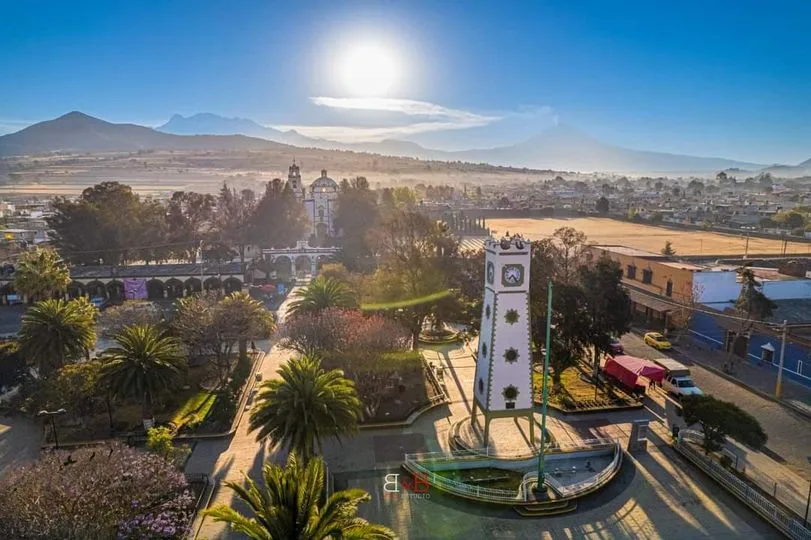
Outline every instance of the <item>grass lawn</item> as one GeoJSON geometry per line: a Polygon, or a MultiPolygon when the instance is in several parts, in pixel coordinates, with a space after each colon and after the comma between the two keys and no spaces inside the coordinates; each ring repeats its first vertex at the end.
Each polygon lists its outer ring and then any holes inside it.
{"type": "MultiPolygon", "coordinates": [[[[589,382],[584,381],[580,376],[582,372],[578,367],[569,367],[561,375],[561,391],[552,393],[551,377],[547,382],[550,393],[548,402],[565,410],[577,410],[604,407],[628,406],[636,403],[632,398],[617,390],[611,390],[602,385],[598,388],[595,397],[595,386],[589,382]]],[[[534,397],[536,401],[542,401],[541,388],[542,376],[540,372],[533,370],[533,377],[534,397]]]]}
{"type": "Polygon", "coordinates": [[[525,472],[504,469],[492,468],[463,469],[436,471],[436,474],[452,480],[464,483],[493,489],[512,490],[517,491],[524,476],[525,472]]]}
{"type": "Polygon", "coordinates": [[[179,429],[188,424],[200,423],[206,418],[217,398],[216,392],[212,390],[200,390],[195,393],[191,394],[186,401],[181,404],[168,421],[174,424],[179,429]]]}

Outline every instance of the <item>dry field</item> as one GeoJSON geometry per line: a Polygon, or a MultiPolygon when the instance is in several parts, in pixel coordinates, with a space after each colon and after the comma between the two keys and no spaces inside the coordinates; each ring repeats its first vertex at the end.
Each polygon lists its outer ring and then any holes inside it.
{"type": "MultiPolygon", "coordinates": [[[[487,219],[488,226],[498,234],[511,233],[520,233],[530,239],[540,239],[551,235],[556,229],[566,226],[575,228],[585,233],[590,243],[623,245],[657,253],[662,249],[668,239],[678,255],[744,255],[746,240],[745,235],[736,235],[711,232],[684,230],[623,222],[605,218],[576,218],[568,219],[550,218],[548,219],[487,219]]],[[[749,254],[781,254],[783,241],[750,237],[749,242],[749,254]]],[[[811,255],[811,243],[788,242],[786,254],[796,254],[811,255]]]]}

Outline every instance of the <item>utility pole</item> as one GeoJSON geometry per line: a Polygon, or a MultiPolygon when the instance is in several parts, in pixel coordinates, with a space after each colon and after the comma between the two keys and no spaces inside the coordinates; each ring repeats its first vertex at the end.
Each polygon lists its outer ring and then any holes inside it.
{"type": "Polygon", "coordinates": [[[537,483],[535,490],[537,494],[545,493],[545,443],[546,439],[545,434],[548,394],[548,386],[547,382],[549,367],[549,360],[551,353],[551,329],[553,286],[551,279],[548,284],[547,319],[544,359],[542,377],[542,403],[541,438],[538,462],[537,483]]]}
{"type": "Polygon", "coordinates": [[[750,237],[750,233],[747,232],[746,237],[745,250],[744,259],[748,258],[749,241],[750,237]]]}
{"type": "Polygon", "coordinates": [[[780,399],[782,388],[782,381],[784,362],[784,358],[787,335],[787,320],[784,320],[782,326],[781,348],[775,392],[775,398],[780,399]]]}

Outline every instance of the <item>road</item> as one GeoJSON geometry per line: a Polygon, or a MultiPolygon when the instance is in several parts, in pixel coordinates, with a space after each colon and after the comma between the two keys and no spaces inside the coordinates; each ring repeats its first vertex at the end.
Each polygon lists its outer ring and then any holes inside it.
{"type": "Polygon", "coordinates": [[[690,367],[694,381],[704,392],[724,400],[733,402],[752,415],[761,423],[769,438],[766,451],[777,461],[781,461],[807,480],[811,479],[811,466],[807,459],[811,454],[811,420],[792,412],[775,402],[764,398],[735,384],[692,361],[689,355],[675,350],[668,353],[658,351],[646,345],[638,335],[628,334],[621,339],[627,354],[651,360],[667,356],[675,359],[690,367]]]}

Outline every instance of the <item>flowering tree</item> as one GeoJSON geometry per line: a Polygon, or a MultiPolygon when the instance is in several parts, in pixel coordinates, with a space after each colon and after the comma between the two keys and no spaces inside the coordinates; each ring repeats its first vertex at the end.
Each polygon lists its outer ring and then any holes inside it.
{"type": "Polygon", "coordinates": [[[322,357],[324,366],[328,368],[341,368],[355,383],[357,392],[363,403],[366,416],[374,417],[382,401],[393,392],[402,370],[412,368],[421,369],[419,357],[402,354],[409,349],[411,337],[409,331],[397,322],[378,314],[366,316],[361,311],[338,308],[329,308],[316,313],[302,313],[289,320],[283,332],[282,346],[304,354],[322,357]]]}
{"type": "Polygon", "coordinates": [[[89,538],[160,539],[182,538],[193,512],[194,500],[184,476],[168,461],[159,455],[130,448],[119,443],[72,451],[58,451],[45,454],[39,461],[15,469],[0,479],[0,537],[21,539],[36,538],[85,539],[89,538]]]}

